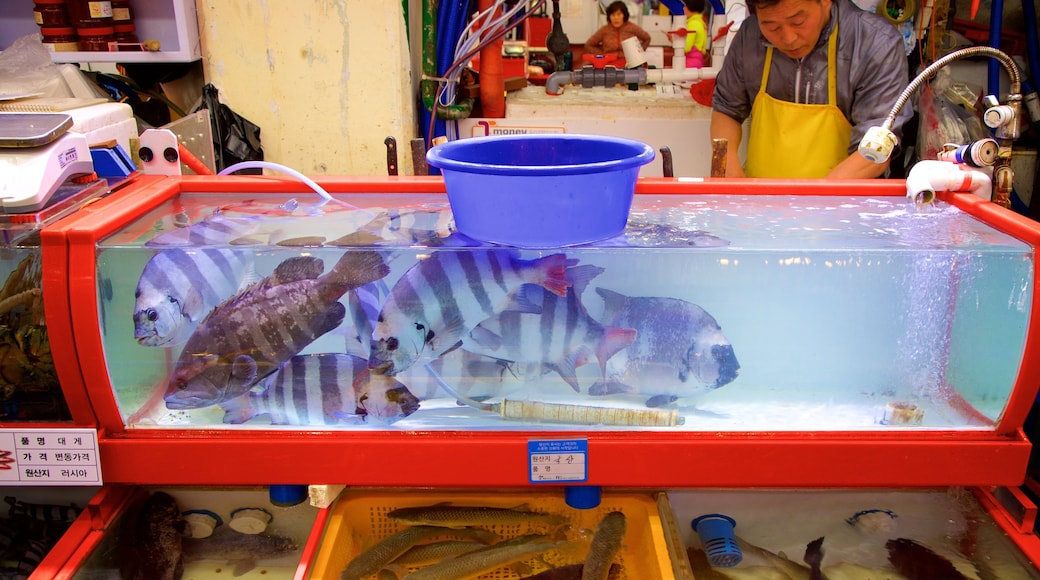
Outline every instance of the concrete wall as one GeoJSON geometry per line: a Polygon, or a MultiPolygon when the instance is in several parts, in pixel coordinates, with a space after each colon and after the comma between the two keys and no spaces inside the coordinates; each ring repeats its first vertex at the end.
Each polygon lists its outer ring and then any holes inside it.
{"type": "Polygon", "coordinates": [[[345,0],[197,0],[205,77],[220,89],[222,102],[260,126],[266,159],[311,175],[387,175],[385,137],[392,136],[398,141],[401,174],[410,173],[411,161],[408,144],[416,132],[411,59],[402,5],[400,1],[345,0]]]}

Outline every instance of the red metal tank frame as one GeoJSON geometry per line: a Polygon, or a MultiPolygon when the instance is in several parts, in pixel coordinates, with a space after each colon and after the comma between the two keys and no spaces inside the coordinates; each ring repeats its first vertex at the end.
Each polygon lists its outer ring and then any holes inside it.
{"type": "MultiPolygon", "coordinates": [[[[126,429],[112,393],[97,325],[96,242],[181,192],[284,193],[303,191],[299,182],[282,178],[193,176],[178,178],[143,176],[133,186],[87,207],[61,230],[69,242],[68,272],[69,292],[76,352],[100,427],[99,442],[105,482],[218,485],[322,483],[373,486],[515,487],[529,485],[527,442],[533,439],[587,439],[589,450],[588,485],[652,487],[905,487],[1021,485],[1031,448],[1021,428],[1040,384],[1038,279],[1036,271],[1027,344],[1020,372],[1007,409],[993,431],[911,431],[881,433],[857,431],[740,432],[460,431],[337,431],[329,429],[126,429]]],[[[902,180],[865,180],[836,183],[823,180],[707,179],[643,178],[637,183],[637,193],[658,195],[702,193],[752,195],[906,196],[902,180]]],[[[1023,217],[967,194],[941,194],[941,198],[1035,248],[1040,247],[1040,226],[1023,217]]],[[[329,177],[316,180],[330,192],[403,193],[444,193],[440,177],[329,177]]]]}

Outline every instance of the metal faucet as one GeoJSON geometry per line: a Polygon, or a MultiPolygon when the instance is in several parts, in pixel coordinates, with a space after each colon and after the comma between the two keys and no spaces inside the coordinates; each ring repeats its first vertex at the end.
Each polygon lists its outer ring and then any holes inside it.
{"type": "Polygon", "coordinates": [[[1018,138],[1023,97],[1021,93],[1021,75],[1015,62],[1005,53],[992,47],[976,46],[954,51],[937,60],[918,74],[901,93],[882,126],[869,129],[860,144],[859,153],[876,163],[884,163],[889,157],[898,141],[891,129],[897,115],[912,95],[930,77],[953,61],[964,58],[983,55],[995,58],[1004,66],[1010,78],[1009,92],[1006,105],[1000,105],[993,96],[984,99],[989,107],[984,117],[984,122],[995,131],[998,147],[997,159],[994,164],[993,183],[993,202],[1006,208],[1010,207],[1010,195],[1013,184],[1013,172],[1010,166],[1012,141],[1018,138]]]}

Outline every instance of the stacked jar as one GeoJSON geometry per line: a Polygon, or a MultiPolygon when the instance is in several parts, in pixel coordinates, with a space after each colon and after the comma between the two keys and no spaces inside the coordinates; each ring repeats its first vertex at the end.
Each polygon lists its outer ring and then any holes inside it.
{"type": "Polygon", "coordinates": [[[108,51],[110,42],[114,41],[115,34],[112,5],[111,0],[68,0],[69,14],[76,31],[79,41],[79,50],[84,51],[108,51]]]}
{"type": "Polygon", "coordinates": [[[125,43],[138,44],[139,40],[136,34],[136,29],[133,19],[133,12],[130,4],[130,0],[112,0],[112,8],[115,38],[116,43],[125,43]]]}
{"type": "Polygon", "coordinates": [[[42,41],[45,47],[52,51],[78,51],[78,39],[68,12],[67,0],[35,0],[34,5],[34,18],[36,23],[40,28],[42,41]]]}

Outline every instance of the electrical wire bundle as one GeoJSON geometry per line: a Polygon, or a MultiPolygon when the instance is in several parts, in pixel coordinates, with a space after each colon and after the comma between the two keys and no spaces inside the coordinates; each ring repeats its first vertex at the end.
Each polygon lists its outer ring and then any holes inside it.
{"type": "MultiPolygon", "coordinates": [[[[453,55],[454,59],[447,67],[441,78],[435,79],[438,83],[434,104],[435,111],[431,114],[427,137],[427,145],[433,144],[436,110],[456,106],[458,85],[464,70],[473,57],[486,47],[501,39],[511,30],[541,8],[545,4],[545,0],[537,0],[528,8],[528,3],[514,0],[496,0],[489,8],[475,14],[457,41],[453,55]]],[[[457,139],[457,123],[451,123],[446,126],[446,136],[451,140],[457,139]]]]}

